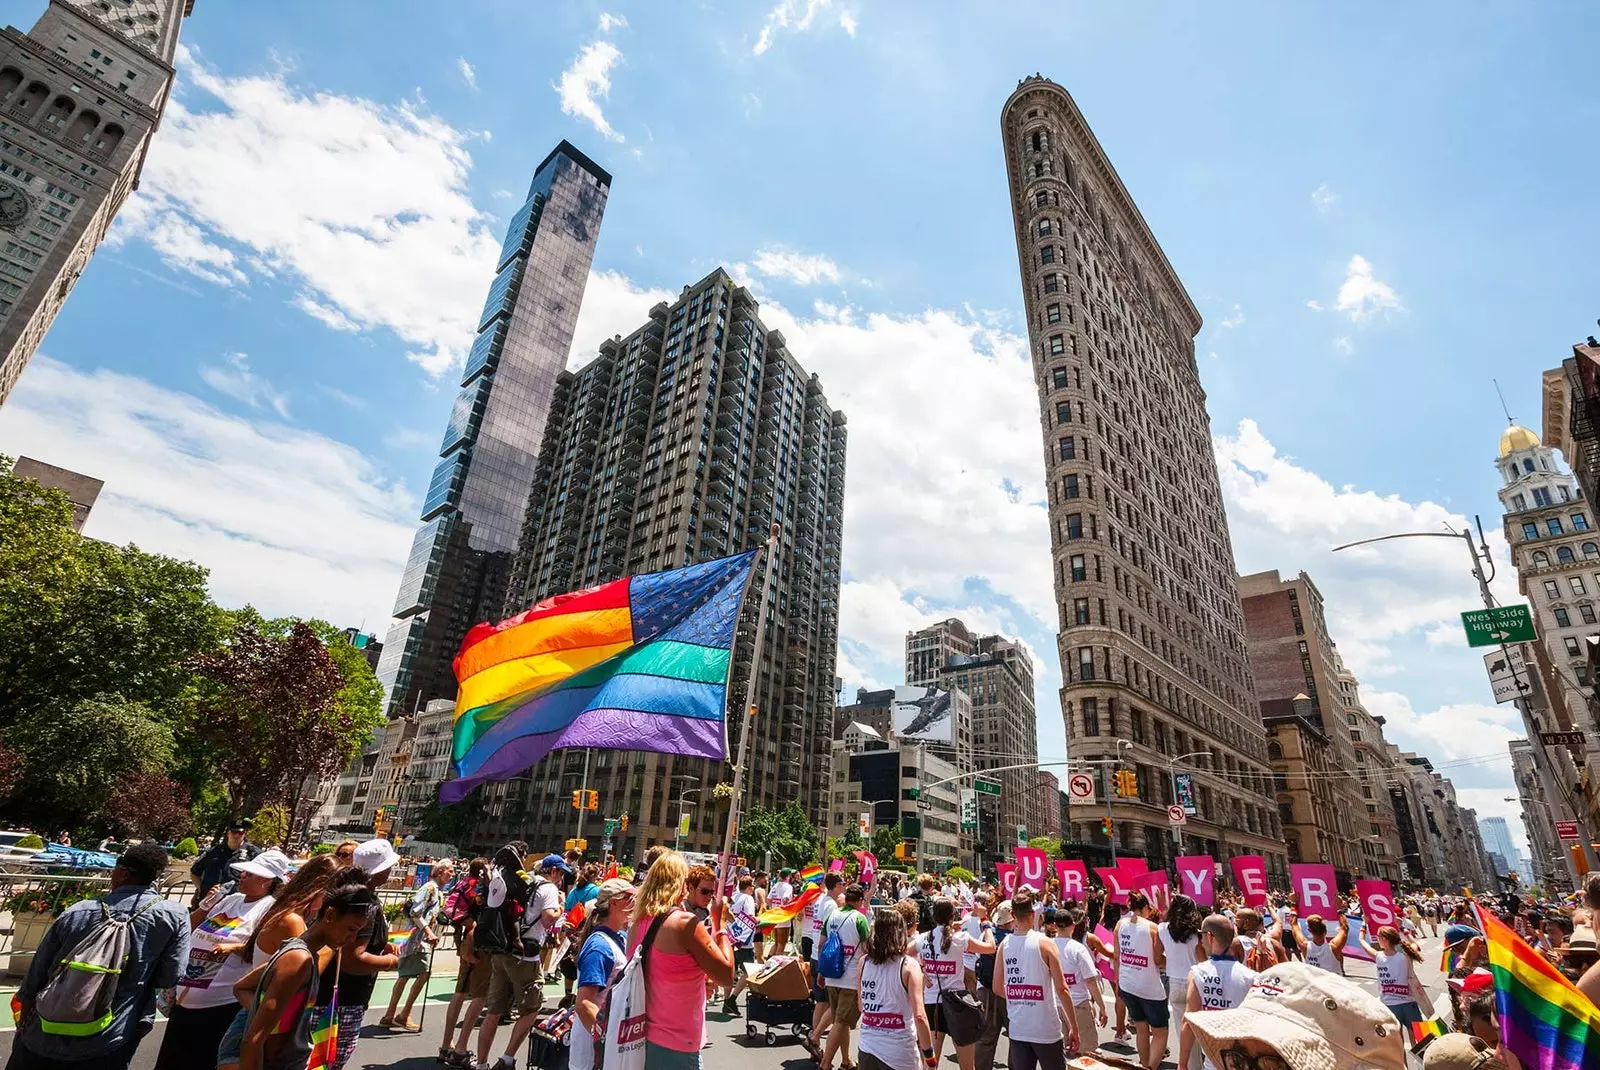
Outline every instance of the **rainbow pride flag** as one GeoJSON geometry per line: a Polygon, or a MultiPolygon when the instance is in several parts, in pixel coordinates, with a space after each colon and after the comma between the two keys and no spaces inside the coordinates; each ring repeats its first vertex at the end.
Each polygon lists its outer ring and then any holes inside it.
{"type": "Polygon", "coordinates": [[[320,1012],[312,1012],[317,1014],[312,1026],[311,1039],[311,1048],[307,1070],[321,1070],[334,1064],[337,1049],[338,1027],[338,993],[336,985],[333,996],[328,1006],[320,1012]]]}
{"type": "Polygon", "coordinates": [[[388,938],[389,949],[396,954],[402,954],[406,946],[414,934],[414,929],[410,928],[403,929],[391,929],[388,938]]]}
{"type": "Polygon", "coordinates": [[[1481,908],[1478,913],[1489,956],[1489,966],[1494,978],[1503,1043],[1529,1070],[1600,1070],[1600,1010],[1561,975],[1558,970],[1488,911],[1481,908]]]}
{"type": "Polygon", "coordinates": [[[1442,1036],[1449,1031],[1442,1020],[1436,1019],[1432,1019],[1424,1021],[1410,1023],[1410,1029],[1413,1047],[1420,1044],[1427,1040],[1442,1036]]]}
{"type": "Polygon", "coordinates": [[[803,885],[820,885],[824,882],[825,872],[820,864],[814,863],[800,870],[797,875],[797,881],[803,885]]]}
{"type": "Polygon", "coordinates": [[[594,588],[553,597],[499,624],[480,624],[468,631],[454,665],[459,686],[451,751],[458,777],[440,786],[441,803],[456,803],[480,783],[517,776],[551,751],[576,747],[642,750],[712,758],[726,757],[725,713],[735,627],[757,551],[670,571],[620,579],[594,588]]]}
{"type": "Polygon", "coordinates": [[[1446,945],[1442,948],[1440,967],[1440,971],[1448,977],[1460,964],[1466,952],[1468,940],[1461,940],[1454,944],[1446,945]]]}
{"type": "Polygon", "coordinates": [[[780,926],[790,923],[823,894],[821,885],[811,885],[799,896],[786,904],[771,907],[757,915],[757,922],[762,926],[780,926]]]}

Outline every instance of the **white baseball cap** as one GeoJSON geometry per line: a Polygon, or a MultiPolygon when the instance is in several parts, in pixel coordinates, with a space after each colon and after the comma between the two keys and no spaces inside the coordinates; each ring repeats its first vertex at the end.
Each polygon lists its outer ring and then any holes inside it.
{"type": "Polygon", "coordinates": [[[399,860],[399,856],[388,839],[377,838],[363,842],[356,847],[353,856],[353,865],[369,876],[392,869],[399,860]]]}
{"type": "Polygon", "coordinates": [[[252,860],[231,864],[232,871],[241,874],[250,874],[272,879],[284,879],[288,877],[292,868],[291,862],[283,852],[275,849],[270,849],[260,853],[252,860]]]}
{"type": "Polygon", "coordinates": [[[1285,963],[1261,971],[1238,1008],[1191,1012],[1183,1019],[1198,1033],[1207,1056],[1219,1066],[1224,1062],[1218,1052],[1227,1042],[1251,1040],[1268,1044],[1294,1070],[1405,1070],[1405,1042],[1401,1027],[1389,1010],[1375,997],[1342,976],[1300,963],[1285,963]]]}

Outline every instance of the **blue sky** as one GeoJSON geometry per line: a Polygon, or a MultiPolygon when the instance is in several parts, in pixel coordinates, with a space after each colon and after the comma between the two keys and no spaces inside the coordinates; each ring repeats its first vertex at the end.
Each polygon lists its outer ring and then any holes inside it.
{"type": "MultiPolygon", "coordinates": [[[[1537,429],[1539,374],[1594,328],[1596,201],[1585,161],[1600,114],[1588,70],[1600,14],[1576,2],[1465,10],[1456,5],[1053,6],[837,0],[589,4],[469,2],[450,9],[407,1],[240,5],[201,0],[186,26],[177,98],[152,150],[143,182],[0,418],[0,451],[28,453],[108,479],[91,533],[197,558],[212,567],[217,597],[383,629],[397,577],[502,226],[545,152],[566,136],[616,175],[573,358],[636,326],[651,302],[724,263],[761,295],[764,314],[851,417],[841,669],[849,684],[895,682],[904,630],[949,613],[1023,636],[1040,656],[1040,755],[1063,754],[1036,412],[1027,366],[997,115],[1020,76],[1040,70],[1071,90],[1207,321],[1198,345],[1241,571],[1308,569],[1326,594],[1333,632],[1397,743],[1433,755],[1481,812],[1514,815],[1503,741],[1519,731],[1509,707],[1497,708],[1453,618],[1475,598],[1458,548],[1423,540],[1357,556],[1328,557],[1333,543],[1481,514],[1498,529],[1493,451],[1502,420],[1490,381],[1498,376],[1515,415],[1537,429]]],[[[23,27],[45,6],[30,0],[7,11],[23,27]]]]}

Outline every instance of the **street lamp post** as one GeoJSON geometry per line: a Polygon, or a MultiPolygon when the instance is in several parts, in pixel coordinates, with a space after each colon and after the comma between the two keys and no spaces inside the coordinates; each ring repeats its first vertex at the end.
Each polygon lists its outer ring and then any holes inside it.
{"type": "MultiPolygon", "coordinates": [[[[1177,805],[1182,805],[1177,788],[1176,774],[1175,766],[1177,762],[1196,757],[1212,757],[1214,753],[1207,749],[1190,752],[1167,760],[1169,780],[1172,785],[1174,799],[1177,805]]],[[[1182,851],[1182,825],[1173,825],[1176,851],[1182,851]]]]}
{"type": "MultiPolygon", "coordinates": [[[[675,823],[674,848],[675,851],[681,850],[681,844],[684,810],[684,799],[690,795],[697,795],[701,789],[698,787],[690,789],[679,788],[677,814],[674,819],[675,823]]],[[[699,786],[700,781],[694,778],[684,777],[682,781],[686,783],[692,780],[699,786]]]]}
{"type": "MultiPolygon", "coordinates": [[[[1527,699],[1520,694],[1513,701],[1522,716],[1530,737],[1530,749],[1546,780],[1546,784],[1556,792],[1557,802],[1585,833],[1582,839],[1581,848],[1589,868],[1594,869],[1596,864],[1583,808],[1571,799],[1570,790],[1554,765],[1541,739],[1527,699]]],[[[1450,529],[1440,532],[1414,532],[1396,533],[1360,540],[1334,547],[1331,552],[1397,539],[1419,537],[1460,539],[1465,542],[1472,562],[1472,575],[1477,582],[1484,606],[1492,610],[1497,604],[1489,585],[1494,573],[1485,574],[1483,561],[1492,559],[1482,532],[1481,519],[1476,518],[1479,539],[1475,542],[1470,528],[1457,531],[1450,529]]],[[[1506,644],[1502,642],[1501,649],[1510,665],[1511,661],[1506,644]]],[[[1576,864],[1569,861],[1570,872],[1576,882],[1576,864]]]]}

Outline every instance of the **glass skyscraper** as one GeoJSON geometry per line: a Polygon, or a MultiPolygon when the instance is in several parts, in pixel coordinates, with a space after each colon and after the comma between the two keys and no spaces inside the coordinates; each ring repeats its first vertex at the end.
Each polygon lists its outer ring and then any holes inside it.
{"type": "Polygon", "coordinates": [[[477,622],[500,619],[511,561],[517,548],[537,455],[559,376],[565,367],[611,183],[611,176],[564,139],[538,167],[525,202],[511,219],[427,492],[418,531],[405,570],[377,674],[385,687],[390,717],[418,710],[432,699],[453,699],[457,690],[450,663],[466,631],[477,622]]]}

